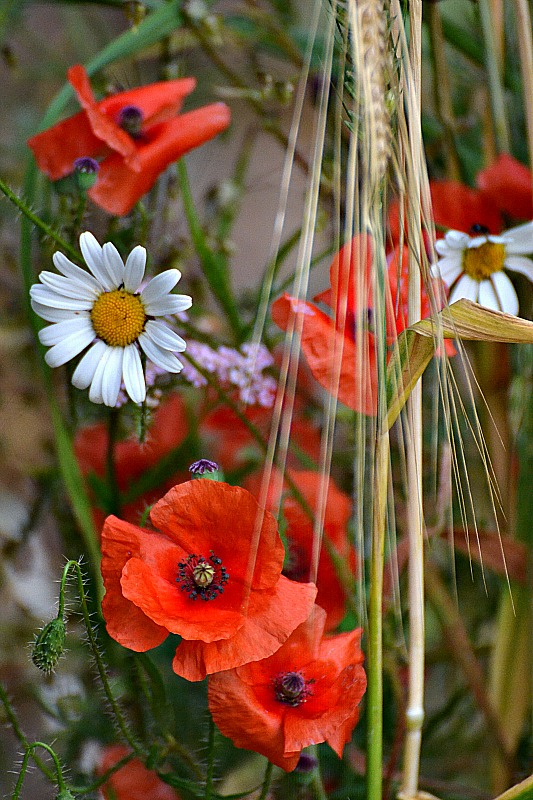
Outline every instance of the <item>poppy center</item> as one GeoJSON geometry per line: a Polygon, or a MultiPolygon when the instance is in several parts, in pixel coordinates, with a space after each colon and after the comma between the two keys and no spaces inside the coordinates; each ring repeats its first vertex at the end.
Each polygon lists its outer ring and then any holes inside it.
{"type": "Polygon", "coordinates": [[[147,318],[144,307],[140,296],[120,288],[109,292],[103,293],[98,297],[93,306],[90,315],[93,327],[97,336],[110,346],[115,347],[124,347],[136,341],[143,331],[147,318]]]}
{"type": "Polygon", "coordinates": [[[281,673],[276,676],[273,681],[274,694],[277,701],[283,703],[292,707],[296,707],[305,702],[312,693],[310,687],[311,681],[306,681],[301,672],[293,672],[281,673]]]}
{"type": "Polygon", "coordinates": [[[182,591],[188,591],[190,600],[202,599],[206,601],[215,599],[218,595],[222,594],[229,579],[228,574],[220,559],[211,551],[210,557],[206,558],[201,555],[192,554],[184,561],[178,563],[178,576],[175,581],[181,584],[182,591]]]}
{"type": "Polygon", "coordinates": [[[118,125],[134,139],[139,139],[142,135],[142,127],[144,120],[144,115],[142,110],[138,107],[134,105],[127,105],[120,110],[118,118],[118,125]]]}
{"type": "Polygon", "coordinates": [[[506,252],[504,244],[487,241],[477,247],[468,248],[464,250],[462,258],[462,266],[465,273],[474,280],[479,281],[487,279],[494,273],[502,270],[504,263],[506,252]]]}

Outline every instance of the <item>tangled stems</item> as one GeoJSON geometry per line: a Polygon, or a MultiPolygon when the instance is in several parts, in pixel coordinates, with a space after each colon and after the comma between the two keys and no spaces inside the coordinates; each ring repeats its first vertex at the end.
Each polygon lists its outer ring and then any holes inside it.
{"type": "Polygon", "coordinates": [[[32,756],[34,751],[37,747],[41,747],[47,751],[53,760],[56,772],[57,782],[60,797],[65,798],[72,796],[64,780],[61,766],[58,757],[52,748],[45,743],[39,741],[27,746],[24,756],[20,773],[12,796],[12,800],[18,800],[22,787],[23,782],[28,766],[30,756],[32,756]]]}
{"type": "Polygon", "coordinates": [[[117,724],[124,738],[137,754],[143,754],[142,750],[128,726],[124,716],[111,689],[107,676],[104,663],[98,645],[91,622],[85,594],[83,574],[79,563],[74,560],[69,560],[64,567],[60,585],[58,619],[63,619],[65,603],[65,590],[68,574],[71,568],[75,570],[83,618],[86,628],[89,645],[94,658],[105,695],[110,705],[117,724]]]}

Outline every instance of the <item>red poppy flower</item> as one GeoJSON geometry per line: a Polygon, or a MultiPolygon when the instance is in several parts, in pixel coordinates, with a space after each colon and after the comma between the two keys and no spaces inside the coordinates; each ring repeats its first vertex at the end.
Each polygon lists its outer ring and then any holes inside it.
{"type": "MultiPolygon", "coordinates": [[[[314,304],[285,295],[275,301],[272,307],[272,318],[281,329],[287,330],[293,321],[301,324],[301,345],[314,378],[328,391],[336,391],[338,399],[353,410],[369,415],[376,414],[377,396],[377,369],[374,337],[372,333],[372,293],[371,272],[372,258],[370,237],[360,235],[355,237],[350,244],[343,247],[335,257],[330,268],[331,289],[321,293],[314,299],[324,302],[334,310],[334,317],[329,316],[314,304]],[[358,291],[358,281],[362,285],[358,291]]],[[[385,303],[388,344],[392,343],[398,334],[405,328],[407,319],[407,286],[408,252],[404,246],[403,250],[397,249],[389,256],[388,281],[385,303]]],[[[422,316],[427,316],[430,309],[429,299],[423,289],[422,298],[422,316]]],[[[437,281],[434,286],[439,294],[441,282],[437,281]]]]}
{"type": "MultiPolygon", "coordinates": [[[[134,758],[114,773],[101,787],[101,792],[106,800],[179,800],[179,796],[171,786],[162,781],[154,771],[147,769],[139,759],[134,758]]],[[[97,770],[98,775],[103,775],[130,752],[126,746],[119,744],[106,746],[97,770]]]]}
{"type": "MultiPolygon", "coordinates": [[[[163,401],[155,412],[148,430],[145,444],[141,444],[135,439],[120,441],[115,445],[115,472],[117,484],[120,491],[125,492],[139,478],[184,441],[188,432],[185,404],[181,396],[176,393],[169,396],[163,401]]],[[[102,423],[97,423],[81,428],[76,435],[74,444],[76,456],[82,472],[86,476],[92,473],[105,479],[108,442],[108,428],[102,423]]],[[[136,522],[146,507],[160,498],[162,494],[180,480],[188,478],[188,474],[182,475],[170,475],[160,487],[142,495],[133,502],[122,507],[122,515],[127,521],[136,522]]],[[[97,529],[102,527],[104,518],[100,511],[95,510],[97,529]]]]}
{"type": "MultiPolygon", "coordinates": [[[[430,186],[433,218],[436,225],[446,229],[453,229],[467,232],[476,224],[482,225],[494,233],[500,233],[503,224],[499,208],[492,197],[487,193],[476,190],[456,181],[431,181],[430,186]]],[[[388,224],[390,236],[394,247],[400,242],[400,232],[399,205],[398,201],[394,201],[389,205],[388,224]]],[[[443,237],[443,231],[437,228],[436,233],[437,238],[443,237]]],[[[405,237],[408,229],[405,229],[405,237]]]]}
{"type": "Polygon", "coordinates": [[[157,83],[118,93],[98,102],[94,98],[86,72],[82,66],[77,65],[68,69],[68,77],[83,110],[30,139],[28,143],[34,154],[39,168],[55,181],[71,173],[76,159],[85,157],[102,158],[95,185],[87,192],[93,201],[111,214],[126,215],[139,199],[150,189],[161,172],[187,152],[211,139],[230,124],[230,111],[224,103],[216,103],[179,115],[184,98],[195,88],[196,82],[191,78],[157,83]]]}
{"type": "MultiPolygon", "coordinates": [[[[508,154],[501,154],[492,165],[480,171],[477,176],[476,182],[484,197],[488,198],[501,211],[516,219],[530,220],[533,216],[532,187],[532,175],[529,169],[508,154]]],[[[490,231],[498,234],[499,230],[494,231],[488,226],[490,231]]],[[[467,227],[457,229],[467,231],[467,227]]]]}
{"type": "Polygon", "coordinates": [[[150,510],[151,521],[161,532],[139,528],[112,516],[107,518],[102,533],[102,571],[106,592],[103,602],[103,611],[109,634],[124,646],[136,651],[145,651],[160,644],[170,632],[183,636],[173,661],[173,671],[189,680],[200,680],[210,673],[235,667],[271,655],[299,624],[309,616],[316,594],[315,585],[292,582],[281,575],[284,551],[274,518],[269,512],[261,510],[252,495],[242,488],[207,480],[194,480],[175,486],[150,510]],[[257,525],[259,538],[255,559],[251,548],[257,525]]]}
{"type": "MultiPolygon", "coordinates": [[[[326,539],[321,548],[316,579],[317,591],[316,603],[327,612],[327,631],[336,628],[345,615],[346,605],[346,594],[335,568],[329,549],[353,572],[355,565],[355,554],[348,538],[347,527],[351,514],[351,499],[329,479],[324,517],[324,535],[326,539]]],[[[283,572],[288,577],[294,580],[309,581],[312,563],[314,536],[312,521],[300,502],[288,492],[283,501],[283,514],[287,524],[285,531],[288,551],[283,572]]],[[[310,471],[292,471],[288,473],[310,509],[316,513],[322,479],[318,473],[310,471]]]]}
{"type": "Polygon", "coordinates": [[[330,636],[323,636],[326,613],[316,606],[315,611],[306,623],[301,624],[280,649],[269,658],[218,674],[210,678],[208,692],[210,710],[219,730],[239,747],[258,752],[286,771],[291,771],[296,767],[302,748],[327,741],[340,758],[359,717],[358,705],[366,689],[366,676],[362,665],[363,657],[360,647],[361,630],[330,636]]]}

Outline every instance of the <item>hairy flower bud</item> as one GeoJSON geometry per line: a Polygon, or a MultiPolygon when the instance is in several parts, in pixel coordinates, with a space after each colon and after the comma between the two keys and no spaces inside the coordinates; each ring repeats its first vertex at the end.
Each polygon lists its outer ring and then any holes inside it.
{"type": "Polygon", "coordinates": [[[56,796],[55,800],[75,800],[75,798],[68,788],[64,787],[66,788],[61,789],[56,796]]]}
{"type": "Polygon", "coordinates": [[[39,669],[48,674],[54,670],[63,652],[66,635],[66,625],[62,618],[55,618],[46,625],[44,627],[37,636],[32,651],[32,661],[39,669]]]}

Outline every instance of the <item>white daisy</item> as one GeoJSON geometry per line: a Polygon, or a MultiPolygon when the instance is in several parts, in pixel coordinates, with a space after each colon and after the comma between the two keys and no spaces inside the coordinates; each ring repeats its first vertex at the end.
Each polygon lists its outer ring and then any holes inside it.
{"type": "Polygon", "coordinates": [[[518,313],[518,297],[510,280],[503,271],[504,268],[524,274],[533,283],[533,260],[524,256],[533,253],[533,221],[509,230],[499,236],[490,235],[488,230],[480,226],[475,226],[475,232],[479,234],[474,237],[455,230],[448,230],[443,239],[436,242],[435,249],[441,257],[433,268],[433,274],[441,278],[451,289],[449,300],[450,305],[463,297],[491,309],[515,315],[518,313]]]}
{"type": "Polygon", "coordinates": [[[141,356],[141,349],[148,359],[166,372],[177,373],[184,367],[174,353],[186,350],[186,342],[164,323],[154,318],[179,313],[191,307],[192,301],[189,296],[170,293],[180,279],[181,273],[175,269],[166,270],[152,279],[139,291],[145,273],[146,249],[136,246],[129,255],[125,265],[113,243],[100,245],[91,232],[80,235],[80,248],[91,274],[75,265],[60,252],[54,253],[53,262],[61,275],[46,271],[39,274],[40,283],[31,287],[31,305],[36,314],[53,324],[42,329],[38,335],[42,344],[51,348],[44,357],[49,367],[60,367],[89,347],[74,371],[71,383],[79,389],[89,388],[89,400],[114,408],[123,381],[126,392],[135,404],[143,402],[146,395],[146,385],[141,356]]]}

